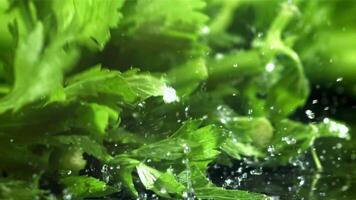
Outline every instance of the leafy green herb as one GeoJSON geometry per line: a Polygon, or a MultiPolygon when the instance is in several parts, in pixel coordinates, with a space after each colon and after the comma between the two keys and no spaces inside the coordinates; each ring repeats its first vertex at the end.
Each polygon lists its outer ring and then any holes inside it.
{"type": "Polygon", "coordinates": [[[349,128],[345,123],[326,118],[310,123],[300,123],[294,115],[304,106],[315,83],[327,85],[322,81],[334,79],[340,83],[345,78],[345,91],[354,96],[355,50],[353,36],[356,29],[348,16],[356,10],[354,4],[344,11],[340,2],[308,1],[288,1],[178,0],[54,0],[50,1],[28,0],[21,1],[0,0],[0,199],[72,199],[105,198],[109,195],[128,195],[135,199],[150,192],[162,199],[271,199],[269,195],[217,186],[210,178],[209,172],[215,164],[230,165],[234,159],[249,166],[272,167],[287,165],[298,165],[299,158],[311,152],[318,170],[322,169],[314,144],[319,138],[332,137],[342,139],[350,139],[349,128]],[[342,65],[342,70],[333,65],[336,61],[342,65]]]}

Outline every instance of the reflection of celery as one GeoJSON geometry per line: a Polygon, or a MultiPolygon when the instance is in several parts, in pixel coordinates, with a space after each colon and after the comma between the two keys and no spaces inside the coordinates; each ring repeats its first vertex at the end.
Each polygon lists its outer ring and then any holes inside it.
{"type": "Polygon", "coordinates": [[[356,9],[355,5],[351,2],[347,1],[330,1],[321,7],[317,2],[309,3],[306,12],[306,18],[303,23],[303,26],[307,27],[307,30],[302,32],[301,36],[296,43],[297,48],[300,55],[305,66],[306,72],[309,78],[315,83],[327,86],[343,86],[348,94],[356,95],[356,87],[355,89],[356,80],[354,74],[356,74],[356,40],[354,39],[356,32],[354,21],[355,21],[355,16],[349,13],[355,13],[356,9]]]}
{"type": "Polygon", "coordinates": [[[333,30],[320,33],[316,42],[310,49],[306,48],[302,55],[307,64],[306,70],[310,78],[315,82],[327,85],[330,84],[337,84],[340,80],[344,83],[340,83],[353,94],[356,95],[355,81],[356,67],[356,41],[354,38],[356,34],[356,29],[348,29],[346,30],[333,30]]]}

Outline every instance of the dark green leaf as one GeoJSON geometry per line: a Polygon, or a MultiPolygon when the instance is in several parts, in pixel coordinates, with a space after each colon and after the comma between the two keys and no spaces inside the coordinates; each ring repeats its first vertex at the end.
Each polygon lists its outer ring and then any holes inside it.
{"type": "Polygon", "coordinates": [[[118,192],[120,188],[114,188],[110,186],[109,186],[104,182],[92,177],[82,176],[70,176],[61,179],[61,183],[65,185],[65,194],[63,195],[69,195],[76,199],[80,198],[89,197],[100,197],[116,192],[118,192]]]}

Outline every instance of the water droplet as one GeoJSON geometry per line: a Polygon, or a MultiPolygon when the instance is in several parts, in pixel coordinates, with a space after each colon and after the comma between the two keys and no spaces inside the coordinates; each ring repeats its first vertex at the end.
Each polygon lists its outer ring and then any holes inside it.
{"type": "Polygon", "coordinates": [[[226,179],[225,181],[225,185],[228,186],[232,184],[233,182],[233,180],[231,179],[226,179]]]}
{"type": "Polygon", "coordinates": [[[328,119],[329,118],[324,118],[323,123],[324,121],[324,123],[329,125],[329,131],[332,132],[337,133],[338,135],[338,137],[343,138],[347,138],[349,137],[348,133],[349,131],[348,127],[342,124],[337,123],[328,119]]]}
{"type": "Polygon", "coordinates": [[[241,177],[241,178],[246,179],[247,177],[247,173],[243,173],[241,177]]]}
{"type": "Polygon", "coordinates": [[[233,67],[236,68],[238,67],[238,64],[233,64],[233,67]]]}
{"type": "Polygon", "coordinates": [[[341,149],[343,145],[341,143],[337,143],[336,146],[337,149],[341,149]]]}
{"type": "Polygon", "coordinates": [[[285,136],[286,137],[282,137],[282,141],[284,141],[288,144],[291,145],[292,144],[296,144],[296,139],[291,137],[285,136]]]}
{"type": "Polygon", "coordinates": [[[183,152],[186,154],[190,153],[191,149],[190,148],[187,144],[183,144],[183,152]]]}
{"type": "Polygon", "coordinates": [[[314,100],[312,100],[312,104],[317,104],[318,102],[318,100],[316,99],[314,100]]]}
{"type": "Polygon", "coordinates": [[[204,120],[208,118],[208,115],[205,115],[200,119],[204,120]]]}
{"type": "Polygon", "coordinates": [[[226,124],[227,123],[226,119],[222,118],[221,117],[220,121],[222,124],[226,124]]]}
{"type": "Polygon", "coordinates": [[[101,169],[102,174],[103,173],[106,173],[108,170],[108,166],[104,164],[101,169]]]}
{"type": "Polygon", "coordinates": [[[305,180],[303,176],[298,176],[297,178],[299,181],[299,185],[300,187],[304,185],[305,181],[305,180]]]}
{"type": "Polygon", "coordinates": [[[344,185],[341,187],[341,191],[343,191],[343,192],[348,190],[350,186],[348,185],[344,185]]]}
{"type": "Polygon", "coordinates": [[[305,113],[309,119],[314,119],[315,118],[315,114],[310,110],[306,110],[305,113]]]}
{"type": "Polygon", "coordinates": [[[163,99],[165,103],[167,103],[178,102],[179,100],[178,95],[177,97],[176,92],[174,88],[164,85],[162,91],[163,89],[163,99]]]}
{"type": "Polygon", "coordinates": [[[336,80],[336,82],[340,82],[343,81],[343,77],[338,77],[336,80]]]}
{"type": "Polygon", "coordinates": [[[251,170],[250,173],[252,175],[262,175],[263,171],[262,168],[256,168],[258,169],[251,170]]]}
{"type": "Polygon", "coordinates": [[[271,146],[268,146],[267,151],[270,155],[270,156],[274,156],[275,150],[274,146],[273,145],[269,145],[271,146]]]}
{"type": "Polygon", "coordinates": [[[265,70],[268,72],[272,72],[275,68],[275,67],[274,63],[269,63],[265,66],[265,70]]]}
{"type": "Polygon", "coordinates": [[[217,60],[220,60],[224,58],[224,54],[220,53],[217,53],[215,56],[216,61],[217,60]]]}
{"type": "Polygon", "coordinates": [[[165,188],[161,188],[160,191],[161,194],[166,194],[167,192],[167,190],[165,188]]]}
{"type": "Polygon", "coordinates": [[[64,192],[63,196],[63,200],[71,200],[72,198],[72,194],[68,193],[69,192],[64,192]]]}
{"type": "MultiPolygon", "coordinates": [[[[305,169],[305,165],[304,164],[300,159],[301,158],[295,157],[293,157],[289,159],[289,163],[294,166],[298,166],[303,170],[305,169]]],[[[300,154],[303,152],[298,151],[298,154],[300,154]]]]}
{"type": "Polygon", "coordinates": [[[206,35],[210,33],[210,28],[208,26],[204,26],[201,30],[201,34],[206,35]]]}
{"type": "Polygon", "coordinates": [[[188,164],[189,163],[189,159],[183,159],[182,162],[184,164],[188,164]]]}

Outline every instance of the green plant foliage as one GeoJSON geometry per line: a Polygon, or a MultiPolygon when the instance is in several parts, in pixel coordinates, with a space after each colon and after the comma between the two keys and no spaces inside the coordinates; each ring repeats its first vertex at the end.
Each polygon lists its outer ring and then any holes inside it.
{"type": "Polygon", "coordinates": [[[234,159],[251,166],[268,167],[295,165],[295,160],[308,154],[309,150],[313,151],[313,156],[317,161],[314,144],[320,138],[350,139],[348,125],[326,117],[322,122],[305,123],[295,120],[294,114],[305,105],[313,84],[345,76],[345,90],[352,95],[356,95],[355,78],[355,25],[348,16],[356,12],[355,6],[351,5],[344,11],[343,4],[337,1],[309,1],[183,0],[53,0],[49,1],[33,0],[0,0],[0,199],[18,200],[37,199],[75,199],[104,198],[121,194],[136,198],[150,192],[162,199],[179,199],[248,200],[271,199],[270,195],[216,186],[209,178],[208,169],[216,163],[229,165],[234,159]],[[334,60],[315,69],[320,60],[334,60]],[[345,32],[340,29],[330,30],[330,27],[346,27],[345,32]],[[314,33],[321,33],[315,40],[314,33]],[[335,66],[336,61],[342,65],[335,66]]]}

